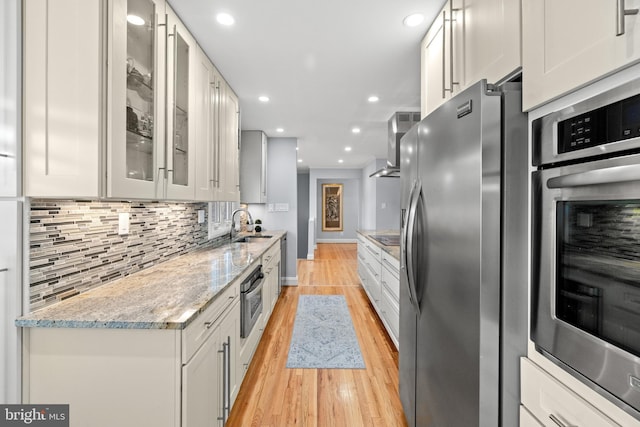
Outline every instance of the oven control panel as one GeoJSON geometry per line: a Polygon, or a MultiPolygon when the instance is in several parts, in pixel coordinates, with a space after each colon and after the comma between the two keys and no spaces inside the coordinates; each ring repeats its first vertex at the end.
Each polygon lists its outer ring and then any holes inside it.
{"type": "Polygon", "coordinates": [[[564,153],[633,138],[640,137],[640,95],[631,97],[559,122],[557,128],[558,136],[558,153],[564,153]]]}

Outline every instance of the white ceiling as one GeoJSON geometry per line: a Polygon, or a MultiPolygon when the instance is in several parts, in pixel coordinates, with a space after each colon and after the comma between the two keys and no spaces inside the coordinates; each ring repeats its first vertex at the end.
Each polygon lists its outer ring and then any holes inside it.
{"type": "Polygon", "coordinates": [[[262,130],[270,137],[297,137],[299,168],[361,168],[376,158],[386,158],[387,121],[395,111],[420,111],[420,41],[445,0],[169,0],[172,6],[239,97],[241,110],[241,129],[246,130],[262,130]],[[410,28],[403,25],[403,17],[415,12],[425,14],[425,21],[419,26],[410,28]],[[223,28],[214,18],[219,11],[234,15],[235,25],[223,28]],[[371,95],[377,95],[381,100],[373,105],[366,100],[371,95]],[[263,94],[271,100],[264,104],[257,99],[263,94]],[[353,134],[351,130],[355,126],[362,128],[361,134],[353,134]],[[285,128],[283,133],[275,132],[278,127],[285,128]],[[352,151],[345,152],[346,145],[352,147],[352,151]]]}

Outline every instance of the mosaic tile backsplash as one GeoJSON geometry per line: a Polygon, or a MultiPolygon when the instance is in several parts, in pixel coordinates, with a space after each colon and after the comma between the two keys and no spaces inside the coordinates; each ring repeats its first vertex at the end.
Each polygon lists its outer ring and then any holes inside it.
{"type": "Polygon", "coordinates": [[[151,203],[88,201],[32,200],[30,214],[30,307],[33,311],[65,299],[206,245],[214,245],[218,242],[208,240],[207,222],[198,225],[197,210],[207,210],[207,203],[175,203],[155,202],[151,203]],[[118,214],[123,212],[130,213],[130,229],[128,235],[118,235],[118,214]]]}

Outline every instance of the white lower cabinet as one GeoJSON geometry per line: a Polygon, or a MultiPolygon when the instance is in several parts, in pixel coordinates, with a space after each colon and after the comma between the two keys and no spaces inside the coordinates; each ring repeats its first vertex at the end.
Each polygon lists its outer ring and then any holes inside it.
{"type": "Polygon", "coordinates": [[[600,411],[556,379],[540,368],[527,358],[521,358],[521,402],[524,408],[521,406],[521,426],[544,426],[548,427],[569,426],[608,427],[621,426],[600,411]],[[526,423],[522,423],[523,417],[526,423]]]}
{"type": "Polygon", "coordinates": [[[280,244],[279,241],[269,249],[262,257],[263,267],[263,272],[265,276],[265,284],[263,290],[263,312],[267,313],[267,320],[270,315],[278,299],[279,267],[281,261],[280,252],[280,244]]]}
{"type": "Polygon", "coordinates": [[[519,413],[519,419],[520,427],[544,427],[525,407],[521,405],[519,413]]]}
{"type": "Polygon", "coordinates": [[[236,299],[231,308],[223,314],[223,318],[213,322],[211,334],[188,362],[182,367],[182,427],[191,427],[222,426],[228,417],[230,410],[239,388],[238,373],[237,368],[239,352],[240,320],[240,302],[236,299]]]}
{"type": "Polygon", "coordinates": [[[211,305],[183,330],[173,329],[57,328],[25,328],[25,345],[23,402],[37,404],[48,402],[69,404],[71,409],[70,427],[136,427],[143,426],[166,427],[193,427],[222,426],[238,393],[242,371],[238,363],[240,351],[240,309],[238,283],[225,290],[211,305]]]}
{"type": "Polygon", "coordinates": [[[364,289],[369,299],[379,316],[389,335],[398,349],[399,341],[399,261],[364,237],[358,236],[357,254],[358,258],[358,274],[364,289]]]}

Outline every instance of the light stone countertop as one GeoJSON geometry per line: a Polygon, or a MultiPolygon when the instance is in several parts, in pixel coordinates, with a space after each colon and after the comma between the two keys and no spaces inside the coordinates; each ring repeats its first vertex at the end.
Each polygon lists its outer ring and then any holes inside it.
{"type": "Polygon", "coordinates": [[[379,247],[384,251],[388,253],[392,256],[397,260],[400,260],[400,246],[394,245],[384,245],[371,237],[371,235],[398,235],[401,233],[397,230],[357,230],[357,232],[379,247]]]}
{"type": "Polygon", "coordinates": [[[264,233],[274,237],[254,240],[249,243],[231,243],[213,248],[202,248],[149,268],[19,318],[14,323],[19,327],[102,328],[131,329],[183,329],[203,311],[248,268],[257,266],[262,254],[280,239],[287,232],[270,230],[264,233]]]}

